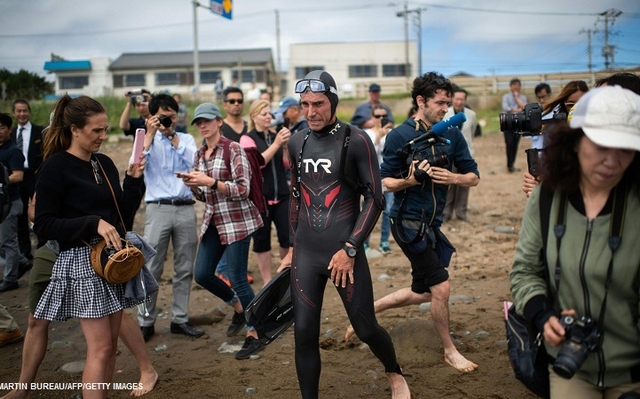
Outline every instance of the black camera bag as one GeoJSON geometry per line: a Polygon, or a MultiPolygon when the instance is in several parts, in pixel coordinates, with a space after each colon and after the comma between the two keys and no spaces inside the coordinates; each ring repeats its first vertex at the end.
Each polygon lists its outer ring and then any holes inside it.
{"type": "Polygon", "coordinates": [[[550,398],[550,388],[548,367],[550,363],[551,359],[542,343],[542,338],[540,334],[536,335],[534,331],[530,328],[526,320],[517,314],[515,310],[515,305],[511,305],[506,312],[505,326],[506,326],[507,347],[509,359],[517,379],[521,382],[533,393],[542,398],[550,398]]]}

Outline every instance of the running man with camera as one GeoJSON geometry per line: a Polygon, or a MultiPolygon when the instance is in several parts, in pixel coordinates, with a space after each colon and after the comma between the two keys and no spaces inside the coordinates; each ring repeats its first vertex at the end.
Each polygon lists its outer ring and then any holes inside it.
{"type": "MultiPolygon", "coordinates": [[[[448,188],[452,185],[471,187],[479,184],[479,174],[477,164],[470,154],[468,146],[459,128],[449,128],[442,136],[428,135],[434,125],[442,120],[448,109],[451,100],[452,84],[439,73],[431,72],[414,79],[412,91],[413,103],[419,108],[414,119],[410,118],[387,134],[381,170],[383,189],[394,193],[394,201],[390,211],[391,229],[394,238],[411,264],[413,280],[410,288],[403,288],[378,300],[374,304],[376,313],[388,309],[427,302],[431,302],[431,313],[436,329],[444,347],[445,362],[462,372],[472,372],[478,367],[458,352],[450,336],[448,303],[450,291],[449,276],[447,269],[448,263],[437,251],[447,240],[439,229],[442,223],[448,188]],[[457,168],[458,173],[451,172],[452,165],[457,168]],[[408,143],[419,137],[413,144],[408,143]],[[431,165],[430,161],[439,166],[431,165]]],[[[353,334],[349,326],[345,339],[353,334]]]]}

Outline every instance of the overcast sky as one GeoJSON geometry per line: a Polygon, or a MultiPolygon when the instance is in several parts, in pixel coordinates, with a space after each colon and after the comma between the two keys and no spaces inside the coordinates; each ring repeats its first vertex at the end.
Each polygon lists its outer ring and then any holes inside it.
{"type": "MultiPolygon", "coordinates": [[[[433,0],[428,2],[408,1],[408,10],[422,9],[422,48],[423,72],[434,70],[449,75],[462,71],[478,76],[587,70],[588,61],[588,34],[579,31],[598,30],[592,37],[592,64],[597,71],[603,68],[604,19],[597,15],[613,8],[623,12],[610,27],[609,44],[616,46],[615,65],[622,67],[640,66],[640,0],[535,0],[531,1],[473,0],[433,0]]],[[[108,57],[114,60],[124,52],[143,52],[193,50],[193,8],[191,0],[0,0],[0,67],[14,71],[25,69],[45,76],[43,66],[53,52],[69,60],[80,60],[95,57],[108,57]]],[[[288,69],[289,44],[296,43],[392,40],[404,40],[404,20],[395,14],[404,7],[404,1],[374,0],[326,0],[320,1],[260,0],[234,0],[233,20],[223,19],[205,8],[197,8],[199,48],[204,50],[271,47],[277,67],[276,8],[280,15],[280,41],[282,68],[288,69]]],[[[412,41],[417,39],[413,13],[409,30],[412,41]]]]}

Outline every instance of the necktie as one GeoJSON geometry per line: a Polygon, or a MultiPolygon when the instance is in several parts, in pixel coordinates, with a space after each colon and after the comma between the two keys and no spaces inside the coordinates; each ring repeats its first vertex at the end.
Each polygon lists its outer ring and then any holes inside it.
{"type": "Polygon", "coordinates": [[[22,152],[23,148],[23,138],[22,133],[24,129],[24,127],[20,127],[18,131],[16,142],[16,145],[18,149],[22,152]]]}

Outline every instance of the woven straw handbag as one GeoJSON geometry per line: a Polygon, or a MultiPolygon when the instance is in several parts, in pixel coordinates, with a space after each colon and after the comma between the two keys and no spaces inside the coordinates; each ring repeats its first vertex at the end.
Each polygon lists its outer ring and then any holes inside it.
{"type": "MultiPolygon", "coordinates": [[[[94,271],[108,282],[112,284],[123,284],[135,277],[141,270],[144,265],[145,261],[144,255],[141,251],[126,240],[122,240],[124,244],[121,250],[117,251],[112,247],[107,247],[105,239],[101,239],[99,242],[92,246],[88,244],[91,248],[90,261],[94,271]]],[[[105,173],[100,162],[96,159],[110,188],[115,205],[122,224],[126,229],[115,194],[110,182],[105,173]]]]}

